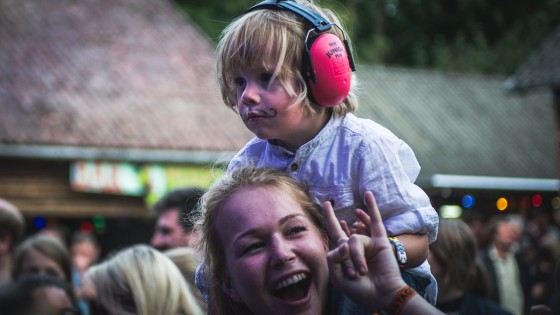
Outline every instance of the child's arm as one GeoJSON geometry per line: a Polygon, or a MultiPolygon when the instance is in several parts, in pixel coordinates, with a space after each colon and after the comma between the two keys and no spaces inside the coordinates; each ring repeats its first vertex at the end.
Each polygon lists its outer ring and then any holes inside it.
{"type": "Polygon", "coordinates": [[[416,267],[420,265],[427,259],[428,255],[429,247],[429,242],[427,234],[402,234],[396,236],[403,246],[407,257],[407,261],[404,265],[404,269],[416,267]]]}
{"type": "MultiPolygon", "coordinates": [[[[403,246],[407,257],[407,261],[404,265],[405,269],[419,266],[427,259],[429,250],[429,237],[425,234],[402,234],[396,236],[403,246]]],[[[347,227],[345,221],[341,226],[348,236],[351,234],[355,234],[370,235],[370,217],[366,212],[357,208],[356,213],[358,219],[351,229],[347,227]]],[[[394,245],[392,250],[395,250],[394,245]]]]}

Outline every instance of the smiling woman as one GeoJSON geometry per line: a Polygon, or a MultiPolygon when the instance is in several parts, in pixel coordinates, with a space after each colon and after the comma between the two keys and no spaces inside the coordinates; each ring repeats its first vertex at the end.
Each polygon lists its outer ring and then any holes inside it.
{"type": "Polygon", "coordinates": [[[209,284],[211,305],[216,307],[219,314],[239,314],[246,313],[248,308],[257,314],[273,309],[280,314],[292,313],[303,306],[320,314],[322,305],[315,303],[324,299],[328,282],[328,267],[325,259],[328,247],[326,235],[322,228],[322,220],[320,210],[309,199],[303,190],[285,175],[275,171],[250,169],[243,169],[217,181],[203,198],[203,205],[205,216],[198,226],[204,233],[203,245],[206,251],[206,263],[210,272],[209,284]]]}
{"type": "Polygon", "coordinates": [[[324,218],[319,208],[312,202],[304,189],[287,175],[277,170],[250,168],[238,169],[218,179],[203,197],[201,217],[196,226],[201,233],[201,244],[205,252],[206,266],[205,276],[209,289],[209,314],[371,314],[375,311],[386,309],[393,310],[392,314],[440,314],[437,310],[418,295],[404,283],[372,194],[368,192],[365,197],[371,216],[371,236],[359,235],[346,236],[339,224],[329,203],[324,204],[324,218]],[[330,251],[329,244],[338,244],[330,251]]]}

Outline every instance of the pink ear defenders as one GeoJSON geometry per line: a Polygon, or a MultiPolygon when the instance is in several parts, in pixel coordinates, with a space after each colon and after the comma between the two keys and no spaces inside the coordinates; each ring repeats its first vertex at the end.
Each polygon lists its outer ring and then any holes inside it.
{"type": "Polygon", "coordinates": [[[264,9],[287,10],[299,15],[314,27],[308,31],[305,40],[305,50],[303,60],[303,75],[307,84],[310,98],[319,105],[327,107],[333,107],[343,102],[350,92],[352,71],[356,71],[347,37],[339,26],[331,23],[317,13],[299,5],[294,0],[266,0],[251,7],[247,12],[264,9]],[[344,37],[343,41],[332,33],[325,33],[334,26],[340,29],[344,37]]]}

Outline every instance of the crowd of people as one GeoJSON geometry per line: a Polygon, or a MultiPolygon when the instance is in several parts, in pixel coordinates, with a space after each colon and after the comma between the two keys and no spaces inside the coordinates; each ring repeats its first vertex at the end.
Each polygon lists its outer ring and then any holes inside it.
{"type": "Polygon", "coordinates": [[[3,242],[0,254],[2,281],[0,288],[0,309],[3,314],[263,314],[373,314],[390,314],[394,307],[401,314],[512,314],[551,315],[560,311],[560,260],[556,253],[560,242],[551,242],[558,230],[551,222],[538,228],[533,220],[522,221],[515,215],[496,215],[485,224],[485,238],[477,238],[469,225],[472,221],[459,219],[440,219],[437,241],[430,244],[428,260],[439,287],[435,307],[405,282],[372,193],[365,193],[366,212],[358,212],[364,226],[364,233],[352,233],[336,218],[331,202],[325,202],[321,210],[302,186],[283,172],[265,168],[242,167],[219,178],[205,194],[203,190],[179,189],[157,202],[158,214],[151,244],[133,244],[100,260],[100,249],[93,234],[77,232],[66,243],[62,239],[40,231],[25,238],[25,221],[16,206],[0,198],[0,238],[3,242]],[[179,231],[178,242],[153,244],[161,230],[161,218],[170,212],[177,212],[167,229],[179,231]],[[201,292],[195,285],[196,269],[205,264],[206,292],[201,292]],[[514,305],[507,299],[508,295],[517,294],[514,305]],[[185,230],[180,217],[190,222],[185,230]],[[170,199],[183,199],[182,203],[170,203],[170,199]],[[401,305],[396,302],[399,298],[406,301],[401,305]]]}
{"type": "Polygon", "coordinates": [[[0,309],[5,315],[58,314],[173,314],[479,314],[548,315],[560,313],[558,292],[559,284],[560,232],[541,209],[536,209],[529,219],[510,214],[497,216],[488,221],[440,219],[427,194],[414,183],[421,169],[410,146],[374,121],[358,118],[353,113],[357,106],[355,67],[348,38],[336,13],[306,0],[265,0],[250,8],[226,27],[217,46],[217,82],[225,104],[236,112],[255,137],[232,158],[225,173],[206,190],[190,187],[171,191],[152,207],[157,217],[150,244],[132,244],[101,259],[103,250],[92,233],[77,232],[68,240],[43,231],[26,235],[24,217],[10,201],[0,199],[0,309]]]}

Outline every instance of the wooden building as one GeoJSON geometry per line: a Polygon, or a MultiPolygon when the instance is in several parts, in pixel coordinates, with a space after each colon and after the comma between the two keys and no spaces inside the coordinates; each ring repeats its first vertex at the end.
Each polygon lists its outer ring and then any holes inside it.
{"type": "Polygon", "coordinates": [[[499,198],[506,198],[510,204],[507,210],[515,212],[528,208],[527,199],[537,195],[544,198],[542,206],[551,207],[554,198],[558,196],[558,156],[555,149],[555,125],[552,92],[542,87],[523,94],[512,93],[503,86],[506,78],[480,75],[470,75],[437,71],[363,66],[358,69],[361,86],[367,86],[361,96],[358,115],[376,120],[404,140],[413,148],[422,168],[417,183],[428,192],[436,209],[444,205],[454,205],[463,206],[463,197],[468,196],[477,200],[475,208],[490,215],[497,212],[496,203],[499,198]]]}
{"type": "MultiPolygon", "coordinates": [[[[1,1],[0,6],[0,136],[0,197],[12,201],[28,217],[33,231],[33,220],[39,218],[55,224],[65,220],[79,224],[95,215],[111,220],[144,220],[151,217],[142,192],[125,195],[119,194],[119,186],[107,193],[107,184],[97,187],[100,193],[76,190],[72,185],[71,173],[77,163],[86,164],[100,172],[105,169],[119,170],[122,165],[141,171],[147,167],[172,168],[177,166],[199,175],[201,170],[208,170],[202,176],[212,176],[210,166],[229,157],[252,136],[237,116],[223,104],[215,83],[213,43],[170,1],[151,1],[147,0],[77,1],[62,0],[54,2],[32,1],[1,1]]],[[[185,183],[200,184],[199,176],[194,176],[185,183]]]]}

